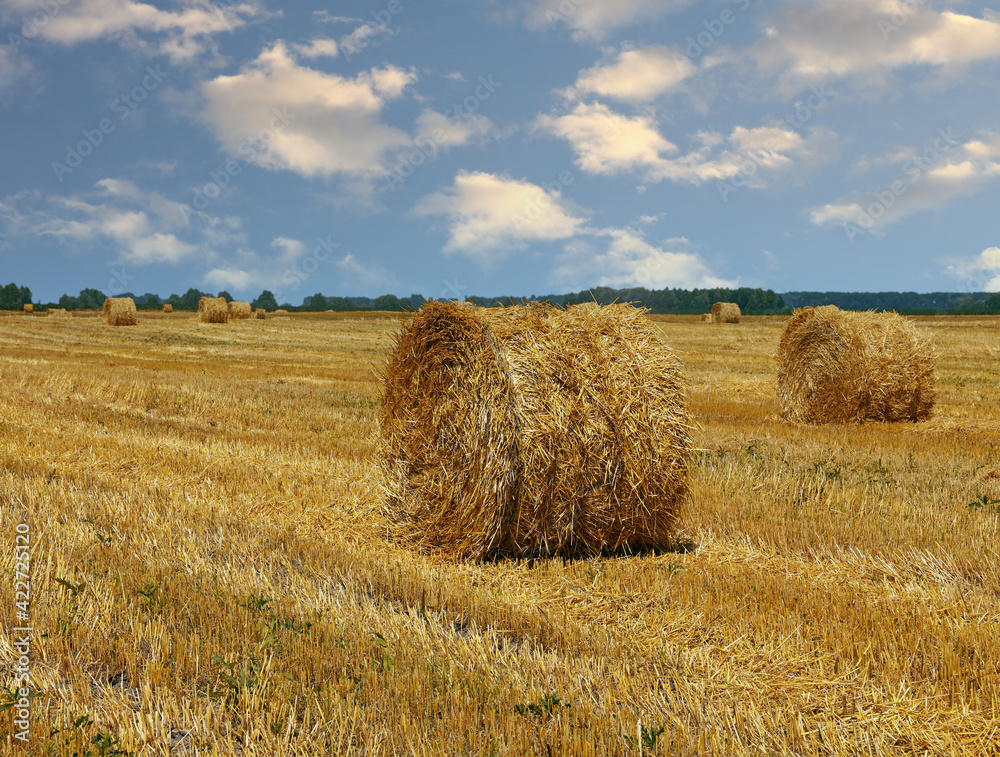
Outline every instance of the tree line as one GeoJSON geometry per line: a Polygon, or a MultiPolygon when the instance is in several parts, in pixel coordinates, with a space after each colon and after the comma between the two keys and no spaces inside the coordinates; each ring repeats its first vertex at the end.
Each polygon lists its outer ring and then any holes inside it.
{"type": "MultiPolygon", "coordinates": [[[[616,302],[634,303],[658,314],[694,314],[708,312],[716,301],[733,302],[747,315],[787,314],[794,308],[832,304],[847,310],[895,310],[902,313],[1000,314],[1000,293],[828,292],[791,292],[779,294],[770,289],[752,288],[726,288],[649,290],[644,288],[617,289],[599,287],[574,293],[500,297],[467,296],[465,300],[480,306],[495,307],[530,301],[548,301],[561,307],[590,301],[604,306],[616,302]]],[[[339,311],[418,311],[426,301],[423,295],[415,294],[401,298],[389,293],[376,298],[328,296],[318,293],[305,297],[301,305],[279,304],[271,291],[265,290],[251,302],[252,307],[273,311],[279,308],[302,312],[339,311]]],[[[139,310],[160,310],[166,303],[181,311],[197,311],[200,298],[207,296],[218,296],[232,302],[233,296],[226,290],[213,294],[190,288],[183,295],[173,294],[165,298],[153,293],[138,295],[127,292],[118,296],[131,297],[139,310]]],[[[64,308],[68,310],[101,309],[107,295],[96,289],[88,288],[75,295],[62,295],[56,303],[34,303],[37,309],[64,308]]],[[[24,305],[33,302],[30,288],[10,283],[0,289],[0,310],[22,310],[24,305]]]]}

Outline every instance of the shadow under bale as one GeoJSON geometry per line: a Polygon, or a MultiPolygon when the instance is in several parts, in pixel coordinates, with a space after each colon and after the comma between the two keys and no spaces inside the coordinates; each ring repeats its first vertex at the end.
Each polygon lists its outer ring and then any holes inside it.
{"type": "Polygon", "coordinates": [[[628,305],[556,309],[544,304],[488,309],[457,303],[429,302],[398,334],[383,377],[382,447],[389,511],[398,536],[448,556],[477,559],[511,556],[593,555],[602,551],[659,549],[673,543],[680,508],[687,495],[690,426],[679,361],[660,340],[658,329],[639,311],[628,305]]]}

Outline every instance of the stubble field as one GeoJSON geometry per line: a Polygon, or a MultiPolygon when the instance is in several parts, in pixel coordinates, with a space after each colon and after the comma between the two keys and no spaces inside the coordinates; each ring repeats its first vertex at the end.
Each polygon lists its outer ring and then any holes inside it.
{"type": "MultiPolygon", "coordinates": [[[[4,544],[0,589],[0,707],[13,703],[16,531],[26,523],[30,544],[30,755],[438,755],[793,755],[1000,754],[1000,447],[1000,320],[962,317],[923,319],[938,352],[938,402],[932,421],[916,424],[811,427],[781,421],[773,384],[781,318],[749,318],[737,326],[707,325],[685,316],[660,319],[665,340],[682,360],[696,420],[690,494],[677,543],[661,553],[479,564],[449,563],[387,540],[375,454],[380,387],[375,376],[399,322],[393,318],[316,314],[207,326],[188,313],[141,314],[138,327],[109,328],[101,318],[0,315],[0,536],[4,544]]],[[[14,706],[0,711],[0,751],[19,754],[14,706]]]]}

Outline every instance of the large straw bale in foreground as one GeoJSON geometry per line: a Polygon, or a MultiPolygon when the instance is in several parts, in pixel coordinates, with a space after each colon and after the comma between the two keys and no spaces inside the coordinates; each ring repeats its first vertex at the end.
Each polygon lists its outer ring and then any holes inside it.
{"type": "Polygon", "coordinates": [[[679,361],[660,340],[658,331],[642,312],[627,305],[557,310],[545,304],[493,309],[430,301],[399,332],[383,376],[382,451],[389,492],[388,507],[398,535],[453,557],[485,558],[500,555],[596,554],[605,549],[658,547],[672,542],[681,504],[687,495],[690,420],[686,407],[679,361]]]}
{"type": "Polygon", "coordinates": [[[33,303],[26,303],[24,306],[24,313],[29,314],[33,314],[34,310],[33,303]]]}
{"type": "Polygon", "coordinates": [[[137,316],[135,304],[133,298],[106,298],[104,305],[104,312],[108,325],[119,326],[137,325],[137,316]]]}
{"type": "Polygon", "coordinates": [[[199,301],[199,320],[203,323],[227,323],[229,319],[229,313],[228,304],[224,298],[218,297],[202,297],[199,301]]]}
{"type": "Polygon", "coordinates": [[[740,323],[741,313],[739,305],[735,303],[716,302],[712,308],[712,321],[715,323],[740,323]]]}
{"type": "Polygon", "coordinates": [[[251,319],[253,315],[253,310],[249,302],[242,301],[233,301],[228,304],[229,317],[231,320],[251,319]]]}
{"type": "Polygon", "coordinates": [[[920,420],[929,416],[935,400],[934,358],[930,341],[908,320],[895,313],[845,312],[833,305],[795,310],[782,335],[777,356],[778,368],[777,388],[784,417],[809,423],[920,420]]]}

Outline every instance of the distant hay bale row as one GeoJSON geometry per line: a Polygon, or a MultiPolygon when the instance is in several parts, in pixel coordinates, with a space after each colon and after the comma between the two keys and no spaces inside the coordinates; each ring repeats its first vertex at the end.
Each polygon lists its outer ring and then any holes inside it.
{"type": "Polygon", "coordinates": [[[71,317],[67,310],[65,308],[61,309],[55,308],[49,308],[47,311],[47,315],[50,317],[71,317]]]}
{"type": "Polygon", "coordinates": [[[389,512],[399,536],[450,556],[479,559],[502,555],[594,555],[604,550],[662,547],[673,540],[680,507],[687,494],[690,420],[685,401],[680,365],[644,312],[627,305],[555,309],[545,304],[488,309],[431,300],[396,335],[395,348],[385,368],[381,428],[389,512]]]}
{"type": "Polygon", "coordinates": [[[136,308],[133,298],[106,298],[103,309],[108,325],[119,326],[137,325],[137,317],[136,308]]]}
{"type": "Polygon", "coordinates": [[[163,313],[171,313],[173,312],[173,308],[172,304],[168,303],[163,305],[162,310],[163,313]]]}
{"type": "Polygon", "coordinates": [[[250,319],[253,315],[253,310],[249,302],[239,301],[233,301],[228,304],[228,312],[230,320],[235,320],[250,319]]]}
{"type": "Polygon", "coordinates": [[[834,306],[797,309],[786,325],[779,344],[777,387],[784,418],[808,423],[921,420],[929,416],[935,400],[934,358],[930,341],[911,322],[895,313],[845,312],[834,306]]]}
{"type": "Polygon", "coordinates": [[[228,304],[224,298],[218,297],[202,297],[199,301],[199,320],[203,323],[227,323],[229,319],[229,311],[228,304]]]}
{"type": "Polygon", "coordinates": [[[712,312],[712,321],[715,323],[739,323],[741,318],[741,313],[739,305],[735,303],[730,303],[718,302],[713,305],[712,312]]]}

